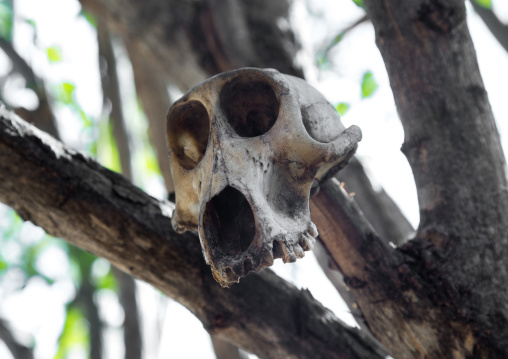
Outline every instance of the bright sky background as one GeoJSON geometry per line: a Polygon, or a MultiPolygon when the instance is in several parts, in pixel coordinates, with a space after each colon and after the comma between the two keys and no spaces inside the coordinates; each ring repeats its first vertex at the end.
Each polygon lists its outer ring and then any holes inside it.
{"type": "MultiPolygon", "coordinates": [[[[362,128],[364,137],[358,149],[358,156],[368,168],[374,182],[385,189],[401,207],[414,226],[418,224],[418,209],[415,189],[410,168],[400,150],[404,135],[398,118],[383,61],[375,45],[372,24],[363,24],[346,36],[339,45],[331,51],[332,68],[328,71],[317,71],[312,64],[312,53],[323,47],[337,34],[364,14],[352,1],[320,0],[296,0],[293,17],[305,48],[300,57],[301,61],[307,65],[307,78],[334,104],[345,101],[352,106],[343,119],[346,125],[357,124],[362,128]],[[367,71],[372,71],[379,86],[375,94],[367,99],[362,100],[360,87],[362,76],[367,71]],[[312,10],[313,17],[308,18],[306,6],[312,10]]],[[[16,0],[18,18],[16,23],[14,43],[25,59],[29,59],[36,72],[50,84],[69,80],[77,84],[77,100],[90,116],[99,119],[102,111],[102,96],[98,67],[98,55],[95,31],[85,19],[79,16],[80,4],[73,0],[16,0]],[[54,45],[62,47],[63,62],[58,64],[49,64],[44,49],[54,45]],[[38,29],[38,47],[33,45],[34,29],[22,19],[34,19],[38,29]]],[[[20,273],[10,272],[1,280],[0,295],[0,315],[11,323],[20,339],[29,342],[32,337],[36,340],[36,358],[50,358],[55,354],[56,343],[64,321],[64,306],[72,297],[75,287],[66,277],[69,263],[63,250],[54,249],[42,255],[37,264],[39,268],[53,278],[59,278],[58,285],[50,286],[42,280],[34,279],[18,294],[5,297],[10,290],[6,285],[15,286],[20,273]]],[[[198,320],[174,301],[162,297],[148,285],[140,283],[139,297],[142,309],[146,358],[214,358],[209,337],[198,320]]],[[[468,4],[470,29],[477,51],[481,70],[505,148],[508,148],[508,107],[506,103],[508,76],[508,56],[468,4]]],[[[279,259],[273,267],[276,272],[300,287],[309,288],[315,297],[347,323],[355,324],[348,310],[322,273],[314,257],[308,254],[305,258],[292,265],[284,265],[279,259]]],[[[107,359],[123,358],[121,332],[119,328],[123,314],[115,295],[102,291],[97,298],[101,308],[101,316],[108,325],[106,336],[107,359]]],[[[82,149],[87,140],[76,128],[80,127],[79,121],[69,109],[58,109],[59,125],[65,142],[76,148],[82,149]]],[[[11,83],[10,101],[27,101],[26,106],[35,106],[34,99],[19,81],[11,83]]],[[[129,77],[129,63],[124,59],[119,59],[120,71],[127,96],[133,97],[132,81],[129,77]]],[[[42,237],[42,231],[29,223],[23,226],[23,241],[36,241],[42,237]]],[[[500,18],[508,22],[508,2],[504,0],[493,0],[495,11],[500,18]]],[[[165,193],[155,182],[148,185],[151,195],[161,196],[165,193]]],[[[0,54],[0,74],[7,70],[10,62],[0,54]]],[[[20,248],[2,248],[2,252],[15,258],[20,248]]],[[[0,342],[0,358],[11,358],[10,354],[0,342]]],[[[98,272],[108,270],[106,261],[95,268],[98,272]]],[[[86,358],[86,353],[77,351],[72,358],[86,358]]],[[[4,219],[5,208],[0,207],[0,228],[4,219]]]]}

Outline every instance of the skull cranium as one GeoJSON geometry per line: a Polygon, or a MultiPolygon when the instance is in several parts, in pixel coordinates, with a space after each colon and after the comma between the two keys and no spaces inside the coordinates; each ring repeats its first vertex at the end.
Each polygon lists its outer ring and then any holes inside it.
{"type": "Polygon", "coordinates": [[[304,256],[304,251],[312,248],[317,231],[310,218],[309,195],[314,179],[322,180],[337,167],[343,165],[354,151],[361,136],[360,128],[353,126],[345,130],[335,109],[313,88],[304,81],[272,70],[245,68],[217,75],[193,88],[172,106],[167,116],[167,137],[176,196],[176,208],[172,221],[176,231],[198,230],[203,252],[215,278],[221,285],[228,286],[249,273],[271,265],[274,258],[282,258],[284,262],[292,262],[304,256]]]}

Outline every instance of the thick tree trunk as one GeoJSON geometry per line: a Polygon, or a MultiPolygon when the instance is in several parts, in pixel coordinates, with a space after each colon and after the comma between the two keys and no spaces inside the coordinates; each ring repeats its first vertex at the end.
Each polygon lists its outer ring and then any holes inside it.
{"type": "Polygon", "coordinates": [[[106,259],[123,270],[153,285],[188,308],[201,320],[208,331],[264,358],[385,358],[386,352],[357,329],[347,327],[316,301],[308,291],[297,289],[268,270],[243,278],[242,282],[227,290],[223,289],[216,283],[203,259],[199,242],[194,234],[177,235],[172,228],[170,214],[172,210],[168,202],[159,202],[132,185],[123,177],[105,169],[86,156],[66,148],[60,143],[18,119],[14,114],[2,107],[0,113],[0,201],[12,206],[22,217],[42,227],[50,234],[59,236],[80,247],[106,259]]]}
{"type": "MultiPolygon", "coordinates": [[[[474,50],[467,27],[464,2],[460,0],[411,1],[399,0],[371,1],[364,1],[376,31],[376,39],[387,68],[399,113],[405,132],[403,149],[412,167],[418,191],[421,215],[417,238],[401,248],[400,252],[404,254],[404,267],[399,267],[401,274],[410,273],[417,298],[425,298],[450,326],[451,331],[446,335],[436,323],[429,322],[442,357],[479,355],[503,358],[508,356],[508,277],[508,237],[506,166],[494,120],[479,71],[474,50]],[[454,332],[455,339],[462,343],[462,352],[453,341],[445,340],[454,332]]],[[[420,338],[418,342],[424,356],[436,357],[428,338],[420,338]]],[[[395,354],[399,354],[388,340],[381,340],[395,354]]],[[[379,338],[387,337],[385,333],[374,331],[379,338]]]]}

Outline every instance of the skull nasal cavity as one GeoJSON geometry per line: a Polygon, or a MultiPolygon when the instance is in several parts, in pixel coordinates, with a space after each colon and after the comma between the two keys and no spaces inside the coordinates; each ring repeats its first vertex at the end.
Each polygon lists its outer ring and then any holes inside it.
{"type": "Polygon", "coordinates": [[[221,105],[224,110],[230,124],[237,134],[242,137],[252,137],[259,136],[267,132],[273,126],[277,119],[280,105],[278,97],[272,86],[261,78],[253,78],[249,76],[240,77],[225,85],[221,92],[220,99],[221,105]]]}
{"type": "Polygon", "coordinates": [[[223,255],[233,256],[241,254],[247,250],[254,239],[255,231],[255,221],[253,213],[249,204],[245,197],[237,190],[232,187],[227,186],[224,190],[214,197],[206,204],[206,208],[203,217],[203,228],[208,242],[213,252],[219,250],[223,255]]]}
{"type": "Polygon", "coordinates": [[[199,101],[191,101],[184,104],[177,106],[169,111],[167,125],[167,135],[169,145],[179,164],[186,169],[191,170],[200,162],[203,157],[207,147],[210,129],[210,122],[207,110],[199,101]]]}

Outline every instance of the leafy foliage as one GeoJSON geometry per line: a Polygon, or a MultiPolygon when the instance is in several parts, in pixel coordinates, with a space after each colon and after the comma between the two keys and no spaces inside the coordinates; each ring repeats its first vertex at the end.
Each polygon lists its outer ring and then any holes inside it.
{"type": "Polygon", "coordinates": [[[59,341],[59,347],[54,359],[63,359],[67,357],[70,352],[75,346],[84,347],[89,346],[89,336],[86,318],[84,316],[81,310],[77,307],[73,306],[67,310],[65,323],[59,341]]]}
{"type": "Polygon", "coordinates": [[[362,8],[365,8],[364,1],[365,0],[353,0],[354,3],[358,6],[362,8]]]}
{"type": "Polygon", "coordinates": [[[50,63],[54,63],[59,62],[62,60],[62,51],[60,47],[57,46],[47,47],[46,52],[47,56],[50,63]]]}
{"type": "Polygon", "coordinates": [[[361,84],[361,97],[364,98],[370,97],[377,90],[378,86],[373,74],[371,71],[367,71],[363,76],[361,84]]]}
{"type": "Polygon", "coordinates": [[[10,42],[12,41],[12,36],[13,14],[13,10],[11,4],[6,1],[0,1],[0,36],[6,40],[10,42]]]}
{"type": "Polygon", "coordinates": [[[350,105],[347,103],[342,102],[338,104],[335,107],[338,113],[342,116],[346,113],[347,113],[350,108],[350,105]]]}
{"type": "Polygon", "coordinates": [[[483,7],[487,9],[492,9],[492,0],[473,0],[474,2],[483,7]]]}

